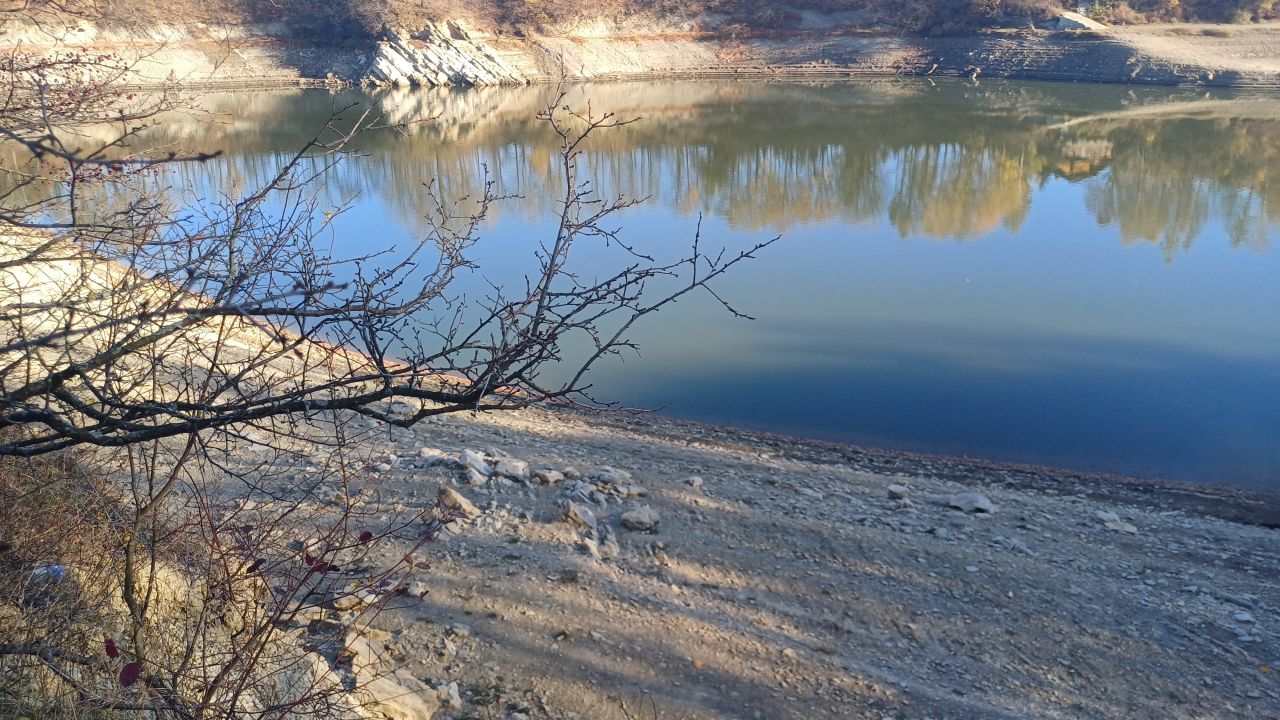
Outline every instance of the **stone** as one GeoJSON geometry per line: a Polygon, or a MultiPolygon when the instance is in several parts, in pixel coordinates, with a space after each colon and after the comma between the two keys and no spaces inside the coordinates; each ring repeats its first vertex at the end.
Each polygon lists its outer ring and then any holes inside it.
{"type": "Polygon", "coordinates": [[[341,611],[353,610],[363,606],[364,602],[362,597],[356,594],[346,594],[334,599],[332,604],[335,609],[341,611]]]}
{"type": "Polygon", "coordinates": [[[494,473],[506,477],[521,480],[528,479],[530,475],[528,462],[510,458],[503,457],[498,459],[494,467],[494,473]]]}
{"type": "Polygon", "coordinates": [[[993,503],[984,495],[974,492],[965,492],[952,495],[948,500],[948,506],[954,508],[958,509],[966,513],[991,513],[995,509],[993,503]]]}
{"type": "Polygon", "coordinates": [[[692,476],[685,481],[690,486],[695,489],[699,489],[703,486],[704,482],[703,478],[699,476],[692,476]]]}
{"type": "Polygon", "coordinates": [[[469,468],[486,477],[492,474],[493,469],[485,459],[483,454],[475,450],[464,449],[460,454],[459,461],[465,468],[469,468]]]}
{"type": "Polygon", "coordinates": [[[594,531],[597,527],[597,521],[594,514],[591,510],[577,503],[569,501],[562,519],[571,524],[589,528],[594,531]]]}
{"type": "Polygon", "coordinates": [[[389,472],[393,469],[393,465],[386,462],[376,464],[374,467],[374,471],[380,473],[385,473],[389,472]]]}
{"type": "Polygon", "coordinates": [[[906,498],[909,493],[909,488],[900,484],[893,484],[888,486],[887,491],[889,498],[895,500],[901,500],[906,498]]]}
{"type": "Polygon", "coordinates": [[[1113,531],[1131,534],[1137,534],[1138,530],[1137,527],[1122,520],[1118,514],[1108,511],[1096,511],[1095,518],[1106,528],[1113,531]]]}
{"type": "Polygon", "coordinates": [[[616,558],[621,555],[621,549],[617,541],[611,536],[607,536],[598,546],[601,557],[607,559],[616,558]]]}
{"type": "Polygon", "coordinates": [[[1062,30],[1105,30],[1107,26],[1084,15],[1077,12],[1063,11],[1058,14],[1057,29],[1062,30]]]}
{"type": "Polygon", "coordinates": [[[420,581],[410,582],[405,588],[404,592],[406,596],[422,599],[429,593],[429,587],[424,583],[420,581]]]}
{"type": "Polygon", "coordinates": [[[532,472],[532,477],[542,484],[551,485],[559,484],[565,480],[565,475],[559,471],[553,470],[536,470],[532,472]]]}
{"type": "Polygon", "coordinates": [[[457,682],[451,682],[447,684],[436,687],[436,698],[451,710],[458,710],[462,709],[463,705],[457,682]]]}
{"type": "Polygon", "coordinates": [[[421,447],[417,453],[419,459],[427,461],[430,464],[442,464],[448,462],[449,458],[447,453],[439,449],[427,447],[421,447]]]}
{"type": "Polygon", "coordinates": [[[1252,623],[1256,621],[1254,616],[1251,612],[1244,611],[1233,613],[1233,619],[1238,622],[1248,623],[1252,623]]]}
{"type": "Polygon", "coordinates": [[[618,486],[615,490],[615,494],[622,498],[639,497],[644,497],[648,495],[648,490],[642,486],[634,484],[618,486]]]}
{"type": "Polygon", "coordinates": [[[379,677],[363,685],[359,693],[364,696],[363,708],[373,717],[382,720],[431,720],[441,708],[441,702],[438,693],[433,694],[428,688],[417,689],[409,686],[410,679],[397,675],[379,677]]]}
{"type": "Polygon", "coordinates": [[[482,487],[488,483],[488,476],[477,471],[471,467],[467,467],[464,471],[464,478],[465,484],[471,487],[482,487]]]}
{"type": "Polygon", "coordinates": [[[351,630],[346,633],[343,643],[343,653],[351,658],[351,665],[352,671],[359,683],[367,683],[381,674],[383,660],[386,656],[386,647],[382,642],[351,630]]]}
{"type": "Polygon", "coordinates": [[[453,658],[457,655],[457,646],[447,637],[442,639],[438,652],[439,656],[446,659],[446,662],[452,662],[453,658]]]}
{"type": "Polygon", "coordinates": [[[623,527],[629,530],[642,532],[655,530],[660,522],[660,515],[648,505],[644,505],[623,513],[620,518],[620,522],[623,527]]]}
{"type": "Polygon", "coordinates": [[[609,466],[601,466],[594,471],[590,477],[591,481],[596,484],[625,485],[631,482],[632,477],[630,472],[609,466]]]}
{"type": "Polygon", "coordinates": [[[479,517],[483,514],[473,503],[460,493],[450,488],[442,488],[438,494],[438,499],[444,507],[461,515],[468,519],[474,519],[479,517]]]}

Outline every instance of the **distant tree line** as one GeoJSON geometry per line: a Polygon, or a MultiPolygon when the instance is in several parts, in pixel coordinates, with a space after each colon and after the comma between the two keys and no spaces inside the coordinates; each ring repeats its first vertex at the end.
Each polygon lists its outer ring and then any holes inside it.
{"type": "MultiPolygon", "coordinates": [[[[945,34],[969,32],[982,27],[1042,19],[1061,9],[1082,9],[1100,21],[1118,23],[1196,21],[1240,23],[1280,18],[1280,0],[899,0],[891,3],[880,0],[601,0],[591,4],[591,16],[610,19],[645,13],[693,20],[699,30],[784,30],[801,26],[803,11],[855,13],[855,24],[922,34],[945,34]]],[[[89,0],[65,4],[78,13],[103,19],[135,22],[150,16],[167,23],[182,18],[207,22],[286,22],[326,40],[366,41],[388,27],[412,27],[426,19],[466,19],[513,30],[535,30],[586,17],[578,0],[338,0],[323,2],[304,0],[89,0]]],[[[55,5],[63,0],[32,0],[55,5]]]]}

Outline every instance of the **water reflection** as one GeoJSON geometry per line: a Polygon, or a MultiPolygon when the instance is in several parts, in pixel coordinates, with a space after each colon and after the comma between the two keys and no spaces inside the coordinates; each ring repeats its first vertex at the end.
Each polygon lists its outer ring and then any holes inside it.
{"type": "MultiPolygon", "coordinates": [[[[964,240],[1002,228],[1017,230],[1029,211],[1034,189],[1055,178],[1087,186],[1087,208],[1100,226],[1118,225],[1124,242],[1157,244],[1170,256],[1194,243],[1208,222],[1224,226],[1233,245],[1261,248],[1280,217],[1280,98],[1203,99],[1198,92],[998,83],[975,86],[913,82],[826,85],[681,83],[588,85],[573,89],[569,99],[644,120],[596,139],[591,169],[606,186],[647,197],[683,213],[704,212],[724,218],[737,228],[783,230],[815,222],[868,223],[887,218],[901,235],[964,240]]],[[[520,211],[535,217],[557,193],[553,139],[533,118],[549,97],[547,88],[468,91],[392,91],[376,96],[320,92],[210,96],[204,102],[217,123],[170,122],[151,140],[225,150],[229,157],[219,177],[198,179],[223,188],[251,183],[277,167],[278,159],[319,126],[334,107],[370,101],[394,123],[434,118],[405,128],[410,139],[389,131],[367,137],[361,147],[370,154],[352,160],[332,184],[335,197],[373,189],[407,227],[416,227],[422,208],[416,188],[433,177],[449,195],[475,194],[486,166],[505,188],[521,193],[520,211]]]]}
{"type": "MultiPolygon", "coordinates": [[[[620,222],[646,251],[678,250],[692,233],[694,215],[706,214],[706,236],[734,244],[784,232],[784,245],[727,280],[723,293],[761,318],[757,323],[729,323],[712,303],[681,303],[679,317],[641,329],[641,361],[603,367],[592,377],[601,395],[690,417],[867,444],[1206,481],[1275,483],[1280,473],[1280,259],[1269,247],[1280,231],[1280,98],[1148,88],[1007,83],[937,83],[915,80],[833,84],[759,83],[635,83],[574,87],[567,101],[643,120],[597,137],[586,162],[605,192],[652,198],[620,222]]],[[[478,261],[488,272],[518,274],[559,193],[554,138],[535,118],[552,91],[526,88],[466,91],[395,91],[374,95],[320,91],[208,96],[203,115],[173,117],[145,139],[179,149],[222,150],[220,161],[149,180],[190,201],[245,189],[271,173],[339,107],[372,104],[392,122],[428,121],[366,135],[358,150],[324,185],[330,203],[358,198],[349,216],[334,224],[334,247],[368,249],[418,237],[425,208],[423,184],[432,180],[450,198],[478,194],[488,172],[501,192],[520,194],[495,213],[478,261]]]]}

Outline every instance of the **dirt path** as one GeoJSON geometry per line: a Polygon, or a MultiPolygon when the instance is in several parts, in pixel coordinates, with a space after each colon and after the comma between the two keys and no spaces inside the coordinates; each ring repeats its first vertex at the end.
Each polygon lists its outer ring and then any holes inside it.
{"type": "Polygon", "coordinates": [[[426,504],[441,487],[455,487],[485,512],[459,534],[437,544],[426,599],[405,601],[377,621],[389,632],[396,666],[431,684],[458,681],[466,706],[437,717],[626,719],[1009,718],[1280,718],[1280,530],[1228,519],[1262,520],[1276,508],[1271,499],[1242,493],[1184,490],[819,445],[650,419],[608,421],[540,412],[456,419],[411,430],[368,429],[357,448],[386,483],[383,503],[426,504]],[[469,448],[570,476],[555,485],[493,477],[471,487],[457,465],[434,458],[469,448]],[[620,515],[644,505],[661,518],[652,532],[626,529],[620,515]],[[991,512],[967,512],[948,506],[965,492],[979,492],[995,505],[991,512]],[[595,515],[597,530],[563,519],[569,500],[595,515]]]}
{"type": "Polygon", "coordinates": [[[1221,25],[1199,24],[1156,25],[1115,28],[1110,31],[1117,40],[1132,45],[1151,57],[1161,59],[1171,64],[1202,67],[1245,74],[1280,74],[1280,23],[1250,25],[1221,25]]]}

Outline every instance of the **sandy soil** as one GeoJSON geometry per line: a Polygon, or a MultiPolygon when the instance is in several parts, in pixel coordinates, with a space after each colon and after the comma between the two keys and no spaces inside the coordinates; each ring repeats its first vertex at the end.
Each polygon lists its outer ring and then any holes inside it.
{"type": "Polygon", "coordinates": [[[1207,67],[1257,73],[1280,73],[1280,22],[1242,26],[1201,24],[1156,25],[1115,28],[1110,31],[1118,40],[1132,44],[1154,57],[1162,57],[1173,63],[1191,66],[1199,65],[1207,67]]]}
{"type": "Polygon", "coordinates": [[[393,666],[431,684],[458,682],[465,709],[440,712],[440,718],[721,719],[914,718],[1280,718],[1280,532],[1276,498],[1255,493],[1190,488],[840,447],[655,419],[526,411],[518,414],[459,418],[406,430],[363,424],[363,437],[349,448],[368,459],[369,477],[379,479],[382,504],[427,505],[444,486],[466,494],[484,513],[458,534],[432,544],[435,568],[421,577],[433,589],[423,600],[403,598],[376,623],[389,633],[393,666]],[[473,487],[457,464],[436,459],[468,448],[570,475],[555,485],[493,477],[473,487]],[[620,516],[641,505],[656,511],[661,522],[649,532],[626,529],[620,516]],[[979,492],[995,505],[990,513],[949,508],[955,493],[979,492]],[[570,500],[594,514],[597,530],[564,519],[570,500]]]}
{"type": "MultiPolygon", "coordinates": [[[[493,82],[491,76],[468,76],[468,67],[501,67],[500,76],[531,82],[616,78],[821,76],[826,77],[916,75],[1057,80],[1061,81],[1261,87],[1280,87],[1280,24],[1234,25],[1158,25],[1111,28],[1102,32],[1077,33],[1011,28],[962,37],[918,38],[857,29],[839,17],[798,30],[730,37],[714,33],[675,32],[672,27],[608,27],[598,23],[547,34],[519,37],[472,28],[467,39],[456,41],[447,33],[417,33],[415,42],[449,61],[410,60],[428,78],[453,76],[457,84],[493,82]]],[[[328,48],[268,26],[166,28],[167,36],[154,28],[101,30],[77,24],[61,37],[66,43],[139,57],[125,82],[142,86],[162,85],[173,79],[187,87],[272,87],[357,82],[367,77],[388,47],[328,48]]],[[[6,28],[0,35],[0,48],[37,49],[55,42],[45,29],[6,28]]]]}

